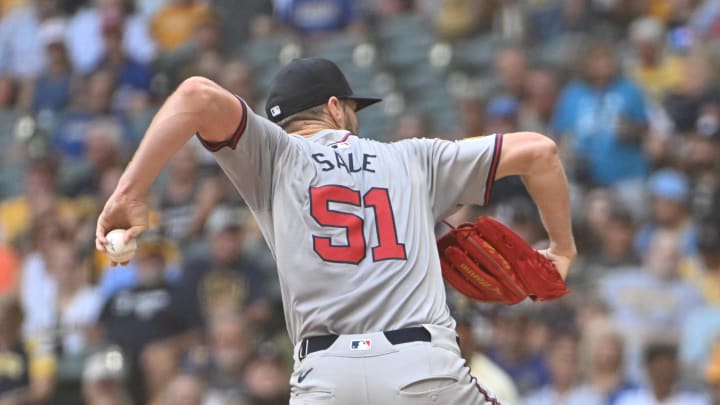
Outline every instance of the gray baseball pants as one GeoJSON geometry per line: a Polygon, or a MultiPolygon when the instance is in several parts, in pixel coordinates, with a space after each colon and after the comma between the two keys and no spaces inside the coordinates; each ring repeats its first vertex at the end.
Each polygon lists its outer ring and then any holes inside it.
{"type": "Polygon", "coordinates": [[[454,330],[434,325],[422,325],[430,332],[431,342],[418,341],[392,345],[382,332],[339,336],[328,349],[311,353],[300,361],[299,355],[301,342],[296,346],[294,370],[290,380],[291,388],[290,405],[323,405],[327,404],[350,405],[419,405],[423,404],[444,405],[495,405],[500,403],[478,383],[461,357],[454,330]]]}

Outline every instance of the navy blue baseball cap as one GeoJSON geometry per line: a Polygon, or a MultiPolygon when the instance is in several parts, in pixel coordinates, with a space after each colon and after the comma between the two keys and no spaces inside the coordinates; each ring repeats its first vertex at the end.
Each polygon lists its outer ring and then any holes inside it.
{"type": "Polygon", "coordinates": [[[340,99],[354,100],[357,104],[356,112],[382,100],[379,98],[367,97],[355,95],[350,86],[345,76],[336,64],[326,59],[313,57],[296,59],[291,62],[278,73],[271,84],[265,110],[268,119],[276,123],[291,115],[325,103],[334,96],[340,99]]]}

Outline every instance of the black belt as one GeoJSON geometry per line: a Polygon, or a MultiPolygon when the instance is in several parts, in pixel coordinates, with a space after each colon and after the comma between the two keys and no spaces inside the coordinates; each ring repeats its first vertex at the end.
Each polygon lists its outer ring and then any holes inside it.
{"type": "MultiPolygon", "coordinates": [[[[425,327],[410,327],[407,328],[383,332],[387,340],[394,345],[418,341],[431,342],[431,337],[430,333],[425,327]]],[[[309,354],[315,352],[328,349],[337,339],[339,335],[324,335],[308,337],[303,339],[299,349],[299,360],[303,360],[309,354]]]]}

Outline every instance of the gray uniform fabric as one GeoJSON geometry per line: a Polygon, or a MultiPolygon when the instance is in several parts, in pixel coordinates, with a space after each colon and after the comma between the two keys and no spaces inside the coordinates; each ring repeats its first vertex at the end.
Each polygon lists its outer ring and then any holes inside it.
{"type": "Polygon", "coordinates": [[[434,325],[422,325],[431,332],[432,343],[419,342],[391,345],[380,332],[341,336],[326,350],[310,354],[300,363],[296,355],[295,367],[291,379],[291,405],[308,405],[331,404],[353,405],[380,404],[405,405],[433,404],[438,405],[469,405],[498,404],[498,400],[477,383],[465,366],[457,345],[454,330],[434,325]],[[361,346],[356,342],[368,342],[361,346]]]}
{"type": "MultiPolygon", "coordinates": [[[[295,345],[307,336],[331,334],[364,334],[427,324],[454,331],[455,323],[448,310],[433,226],[463,203],[484,203],[489,174],[499,158],[499,137],[492,136],[456,141],[413,139],[388,144],[360,138],[345,131],[324,130],[309,138],[285,133],[281,128],[253,112],[243,104],[246,117],[234,137],[225,145],[208,145],[222,168],[251,209],[276,259],[288,332],[295,345]]],[[[461,361],[457,353],[445,351],[457,361],[461,361]]],[[[396,347],[424,347],[420,345],[403,344],[396,347]]]]}

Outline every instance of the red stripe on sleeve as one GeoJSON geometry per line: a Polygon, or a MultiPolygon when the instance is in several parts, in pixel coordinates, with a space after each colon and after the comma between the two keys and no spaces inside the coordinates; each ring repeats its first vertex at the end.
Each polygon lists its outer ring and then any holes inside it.
{"type": "Polygon", "coordinates": [[[502,147],[503,134],[499,132],[496,136],[494,145],[493,156],[492,160],[486,181],[486,186],[484,201],[484,205],[487,205],[489,203],[492,187],[495,180],[497,169],[498,164],[499,164],[502,147]]]}
{"type": "Polygon", "coordinates": [[[242,105],[242,118],[237,128],[230,138],[220,142],[210,142],[203,139],[198,132],[197,136],[203,146],[211,152],[216,152],[225,147],[229,147],[233,150],[235,149],[239,140],[243,134],[246,128],[248,119],[248,111],[245,102],[237,96],[236,97],[242,105]]]}

